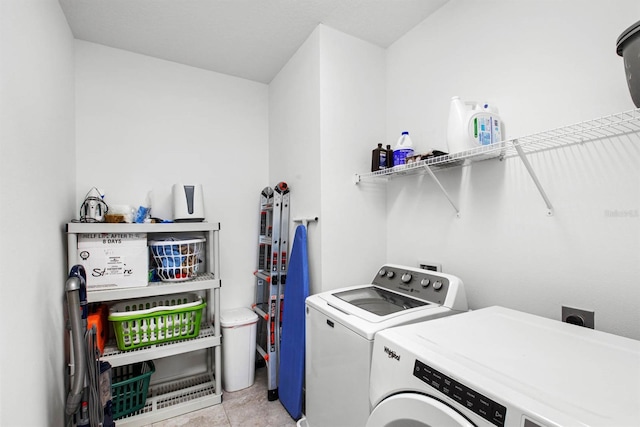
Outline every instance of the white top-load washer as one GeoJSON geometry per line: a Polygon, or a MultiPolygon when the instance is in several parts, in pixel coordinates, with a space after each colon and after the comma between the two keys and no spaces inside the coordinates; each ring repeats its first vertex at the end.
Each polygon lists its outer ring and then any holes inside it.
{"type": "Polygon", "coordinates": [[[306,299],[305,414],[305,425],[312,427],[364,427],[370,412],[369,385],[371,355],[375,333],[390,327],[438,318],[466,311],[468,306],[462,281],[455,276],[416,268],[396,265],[384,265],[375,276],[371,284],[353,286],[312,295],[306,299]]]}
{"type": "Polygon", "coordinates": [[[467,427],[628,427],[640,425],[640,342],[630,339],[500,307],[491,307],[439,320],[385,330],[376,336],[372,361],[370,396],[373,408],[366,427],[412,426],[467,427]]]}

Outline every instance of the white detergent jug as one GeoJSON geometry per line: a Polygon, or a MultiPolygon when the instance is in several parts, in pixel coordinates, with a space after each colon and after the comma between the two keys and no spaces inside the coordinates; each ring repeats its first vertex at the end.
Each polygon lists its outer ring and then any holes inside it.
{"type": "Polygon", "coordinates": [[[413,144],[408,131],[403,131],[398,141],[396,146],[393,151],[393,165],[395,166],[402,165],[406,164],[406,158],[411,157],[414,153],[413,144]]]}
{"type": "Polygon", "coordinates": [[[496,143],[503,140],[502,131],[502,123],[496,108],[485,103],[471,102],[464,102],[458,96],[454,96],[451,101],[447,133],[447,140],[449,153],[452,154],[496,143]]]}

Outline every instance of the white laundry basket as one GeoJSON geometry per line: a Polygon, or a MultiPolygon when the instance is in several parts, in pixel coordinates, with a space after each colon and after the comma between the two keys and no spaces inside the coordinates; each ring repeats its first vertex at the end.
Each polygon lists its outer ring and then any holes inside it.
{"type": "Polygon", "coordinates": [[[221,312],[222,341],[223,371],[223,387],[225,391],[232,392],[249,387],[254,383],[255,377],[256,336],[258,316],[249,308],[238,308],[221,312]]]}

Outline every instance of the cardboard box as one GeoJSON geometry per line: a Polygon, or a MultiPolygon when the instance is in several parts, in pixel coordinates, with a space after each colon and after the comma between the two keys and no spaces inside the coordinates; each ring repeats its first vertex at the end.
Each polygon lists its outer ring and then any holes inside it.
{"type": "Polygon", "coordinates": [[[148,260],[147,237],[145,233],[88,233],[78,235],[78,263],[84,266],[87,276],[87,290],[94,290],[139,287],[148,286],[148,260]]]}

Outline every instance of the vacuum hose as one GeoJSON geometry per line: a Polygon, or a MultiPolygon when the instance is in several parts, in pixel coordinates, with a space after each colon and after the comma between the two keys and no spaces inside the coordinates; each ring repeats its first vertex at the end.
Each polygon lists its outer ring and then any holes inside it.
{"type": "Polygon", "coordinates": [[[85,385],[85,381],[87,370],[86,359],[85,334],[87,313],[86,288],[86,278],[83,266],[78,265],[73,267],[66,282],[65,289],[67,296],[67,302],[73,349],[75,367],[73,379],[73,383],[67,398],[65,411],[67,415],[73,415],[77,410],[81,402],[85,385]]]}

